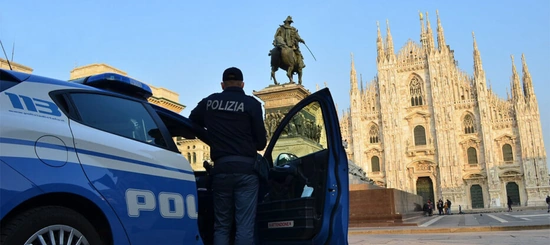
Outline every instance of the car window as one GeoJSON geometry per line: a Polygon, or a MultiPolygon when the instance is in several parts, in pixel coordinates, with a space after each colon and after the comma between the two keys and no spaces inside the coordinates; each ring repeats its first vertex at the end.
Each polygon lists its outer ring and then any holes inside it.
{"type": "MultiPolygon", "coordinates": [[[[286,126],[276,142],[272,152],[272,157],[276,166],[284,165],[285,162],[327,149],[327,140],[325,128],[325,122],[323,118],[323,114],[319,103],[315,101],[306,106],[292,117],[290,121],[286,126]]],[[[277,120],[282,120],[280,119],[275,119],[274,123],[278,124],[277,120]]],[[[276,118],[276,116],[271,117],[276,118]]]]}
{"type": "Polygon", "coordinates": [[[76,107],[82,123],[92,127],[122,136],[147,143],[163,147],[167,146],[166,142],[162,136],[158,127],[153,119],[142,103],[136,101],[108,95],[87,93],[72,93],[71,97],[76,107]]]}
{"type": "Polygon", "coordinates": [[[14,81],[0,80],[0,92],[1,92],[10,88],[18,84],[18,82],[14,81]]]}

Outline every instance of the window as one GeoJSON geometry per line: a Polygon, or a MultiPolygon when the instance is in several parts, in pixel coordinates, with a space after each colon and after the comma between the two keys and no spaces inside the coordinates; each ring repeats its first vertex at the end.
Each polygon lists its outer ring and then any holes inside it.
{"type": "Polygon", "coordinates": [[[377,156],[373,156],[371,159],[371,168],[372,172],[379,172],[380,170],[380,166],[379,157],[377,156]]]}
{"type": "Polygon", "coordinates": [[[20,82],[12,81],[4,80],[0,80],[0,92],[8,89],[18,84],[20,82]]]}
{"type": "Polygon", "coordinates": [[[371,144],[378,143],[379,143],[379,134],[378,127],[376,125],[372,125],[369,132],[369,139],[371,144]]]}
{"type": "Polygon", "coordinates": [[[76,107],[81,118],[82,123],[95,128],[118,135],[128,138],[159,146],[166,147],[167,145],[165,140],[161,134],[158,127],[151,116],[142,103],[136,101],[113,96],[99,94],[85,93],[72,93],[71,97],[76,107]]]}
{"type": "Polygon", "coordinates": [[[464,130],[465,134],[470,134],[475,133],[475,130],[473,118],[470,114],[469,114],[464,117],[463,125],[464,123],[464,130]]]}
{"type": "Polygon", "coordinates": [[[477,151],[474,147],[470,147],[467,149],[468,163],[471,164],[478,164],[477,151]]]}
{"type": "Polygon", "coordinates": [[[286,160],[281,158],[279,154],[284,153],[285,159],[287,156],[298,157],[298,158],[327,149],[327,141],[325,129],[325,124],[320,104],[317,102],[312,102],[297,112],[286,126],[282,133],[277,140],[272,152],[272,159],[281,159],[275,164],[279,165],[283,164],[286,160]]]}
{"type": "Polygon", "coordinates": [[[503,158],[505,162],[509,162],[513,161],[513,155],[512,148],[510,144],[505,144],[502,146],[502,150],[503,158]]]}
{"type": "Polygon", "coordinates": [[[426,145],[426,138],[425,129],[424,127],[419,125],[414,128],[414,137],[415,145],[426,145]]]}
{"type": "Polygon", "coordinates": [[[193,157],[192,162],[195,163],[196,163],[196,154],[197,153],[193,152],[193,157]]]}
{"type": "Polygon", "coordinates": [[[191,153],[187,153],[187,158],[188,162],[192,163],[191,162],[192,158],[191,157],[191,153]]]}
{"type": "Polygon", "coordinates": [[[423,105],[423,97],[422,84],[419,78],[417,77],[415,77],[411,80],[410,85],[410,90],[411,102],[411,106],[419,106],[423,105]]]}

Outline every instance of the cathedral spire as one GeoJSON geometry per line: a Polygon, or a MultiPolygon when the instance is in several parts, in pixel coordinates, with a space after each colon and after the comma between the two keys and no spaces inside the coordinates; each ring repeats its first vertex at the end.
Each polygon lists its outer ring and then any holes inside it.
{"type": "Polygon", "coordinates": [[[426,19],[427,31],[426,36],[427,34],[427,46],[429,51],[432,51],[435,47],[433,32],[431,26],[429,18],[428,12],[426,12],[426,19]]]}
{"type": "Polygon", "coordinates": [[[480,54],[479,49],[478,51],[477,43],[476,41],[474,32],[472,32],[473,42],[474,52],[473,50],[474,60],[474,74],[476,77],[482,73],[483,69],[480,54]]]}
{"type": "Polygon", "coordinates": [[[377,61],[380,62],[384,59],[385,56],[384,51],[383,41],[380,30],[379,23],[377,20],[377,61]]]}
{"type": "Polygon", "coordinates": [[[419,14],[421,26],[421,31],[420,40],[423,46],[424,48],[426,44],[426,36],[425,32],[424,20],[422,12],[419,11],[419,14]]]}
{"type": "Polygon", "coordinates": [[[523,75],[522,73],[523,81],[523,85],[524,93],[526,98],[535,97],[534,90],[532,82],[532,79],[526,63],[525,56],[522,52],[522,58],[521,56],[522,61],[522,65],[523,75]]]}
{"type": "Polygon", "coordinates": [[[438,10],[436,10],[437,20],[437,37],[438,47],[440,51],[446,48],[446,44],[445,40],[443,27],[442,27],[439,15],[438,10]]]}
{"type": "Polygon", "coordinates": [[[360,90],[362,94],[364,92],[363,83],[362,75],[360,72],[360,90]]]}
{"type": "Polygon", "coordinates": [[[392,59],[395,55],[394,49],[393,40],[390,30],[389,20],[387,18],[386,23],[387,30],[386,44],[388,60],[392,60],[392,59]]]}
{"type": "Polygon", "coordinates": [[[512,99],[515,101],[521,101],[522,97],[523,98],[522,94],[523,94],[521,90],[522,90],[520,86],[520,81],[515,64],[513,55],[511,55],[512,65],[512,85],[511,83],[512,89],[512,99]]]}
{"type": "Polygon", "coordinates": [[[352,52],[351,55],[351,66],[350,79],[351,93],[355,93],[358,91],[357,80],[355,67],[354,62],[354,57],[352,52]]]}

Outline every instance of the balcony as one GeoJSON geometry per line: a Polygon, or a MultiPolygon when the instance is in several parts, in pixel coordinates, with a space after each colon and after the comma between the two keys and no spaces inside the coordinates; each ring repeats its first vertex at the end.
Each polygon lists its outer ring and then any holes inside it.
{"type": "Polygon", "coordinates": [[[435,149],[432,145],[417,145],[415,146],[411,145],[406,147],[406,152],[407,156],[412,157],[416,156],[421,153],[422,153],[425,155],[434,155],[436,150],[435,149]]]}
{"type": "Polygon", "coordinates": [[[465,166],[464,169],[466,171],[479,170],[483,169],[484,163],[474,163],[476,164],[465,163],[464,166],[465,166]]]}

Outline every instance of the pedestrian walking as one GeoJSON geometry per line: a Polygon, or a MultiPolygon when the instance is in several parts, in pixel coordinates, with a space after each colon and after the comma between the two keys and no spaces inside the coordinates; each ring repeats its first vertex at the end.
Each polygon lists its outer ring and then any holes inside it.
{"type": "Polygon", "coordinates": [[[447,198],[446,202],[448,210],[447,209],[447,214],[451,215],[452,214],[451,211],[451,206],[452,202],[448,199],[447,198]]]}

